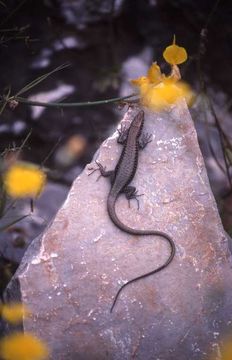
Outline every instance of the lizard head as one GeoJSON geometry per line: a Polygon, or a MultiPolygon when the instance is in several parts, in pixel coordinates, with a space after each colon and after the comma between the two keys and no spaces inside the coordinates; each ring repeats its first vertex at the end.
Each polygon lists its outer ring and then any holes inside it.
{"type": "Polygon", "coordinates": [[[139,133],[143,130],[142,129],[144,121],[144,112],[142,109],[135,117],[132,121],[131,126],[132,127],[137,128],[139,133]]]}

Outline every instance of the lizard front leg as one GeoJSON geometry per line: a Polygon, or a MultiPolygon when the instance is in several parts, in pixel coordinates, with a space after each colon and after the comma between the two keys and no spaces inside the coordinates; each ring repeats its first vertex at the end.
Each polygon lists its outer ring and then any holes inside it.
{"type": "Polygon", "coordinates": [[[105,177],[109,177],[112,182],[112,180],[114,175],[114,171],[107,171],[105,166],[104,166],[100,163],[97,161],[94,162],[96,163],[98,167],[96,168],[92,168],[92,167],[88,169],[88,170],[92,171],[87,175],[89,176],[93,174],[94,172],[99,171],[100,171],[100,175],[98,176],[97,181],[98,181],[101,176],[105,177]]]}
{"type": "Polygon", "coordinates": [[[144,133],[142,133],[139,139],[138,144],[140,149],[144,149],[148,143],[150,143],[152,141],[151,137],[152,139],[152,134],[144,133]]]}

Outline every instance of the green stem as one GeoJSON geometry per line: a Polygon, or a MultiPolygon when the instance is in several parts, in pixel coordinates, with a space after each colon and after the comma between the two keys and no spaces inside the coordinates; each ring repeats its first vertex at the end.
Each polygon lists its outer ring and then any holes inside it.
{"type": "Polygon", "coordinates": [[[30,100],[28,100],[28,99],[16,96],[8,98],[8,102],[15,100],[21,103],[24,103],[28,105],[44,107],[62,107],[60,108],[67,107],[79,107],[92,106],[117,102],[130,98],[137,95],[138,94],[132,94],[124,97],[120,97],[103,100],[96,101],[78,102],[63,103],[61,102],[49,102],[49,103],[30,100]]]}

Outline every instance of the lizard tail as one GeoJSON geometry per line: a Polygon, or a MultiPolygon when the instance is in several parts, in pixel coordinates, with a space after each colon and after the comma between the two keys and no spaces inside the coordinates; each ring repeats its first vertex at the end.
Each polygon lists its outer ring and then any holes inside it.
{"type": "Polygon", "coordinates": [[[129,227],[121,222],[116,213],[115,209],[115,205],[117,198],[114,197],[109,195],[107,202],[107,207],[109,215],[113,223],[119,228],[123,231],[134,235],[153,235],[160,236],[166,239],[168,242],[170,246],[171,251],[169,256],[166,262],[162,265],[154,270],[139,276],[131,280],[130,280],[121,286],[121,287],[118,291],[114,299],[113,303],[111,307],[110,312],[112,312],[114,307],[121,292],[126,286],[132,283],[154,274],[162,270],[170,264],[173,259],[175,255],[176,249],[175,244],[171,237],[165,233],[161,231],[148,230],[144,230],[134,229],[129,227]]]}

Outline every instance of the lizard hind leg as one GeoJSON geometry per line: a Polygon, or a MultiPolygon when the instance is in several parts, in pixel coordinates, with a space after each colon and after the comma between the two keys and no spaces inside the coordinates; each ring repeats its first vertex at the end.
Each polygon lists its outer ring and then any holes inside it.
{"type": "Polygon", "coordinates": [[[133,186],[129,185],[127,186],[123,189],[123,191],[128,201],[129,206],[130,208],[130,201],[131,199],[135,199],[137,202],[137,207],[139,211],[139,202],[138,197],[145,195],[143,194],[138,194],[138,192],[136,188],[133,186]]]}

